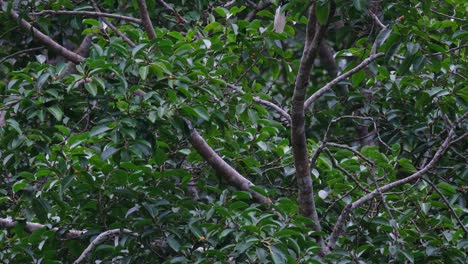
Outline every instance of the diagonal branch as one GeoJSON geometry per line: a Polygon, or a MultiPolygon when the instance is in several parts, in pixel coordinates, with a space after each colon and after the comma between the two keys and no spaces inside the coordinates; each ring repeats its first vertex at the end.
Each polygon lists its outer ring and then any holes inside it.
{"type": "Polygon", "coordinates": [[[350,213],[355,209],[360,207],[364,204],[371,200],[382,193],[390,190],[394,188],[410,182],[420,178],[436,165],[439,160],[440,160],[452,143],[452,139],[455,134],[455,128],[453,127],[449,132],[445,140],[441,145],[429,163],[421,169],[413,174],[405,178],[393,182],[383,186],[362,197],[354,202],[347,205],[342,211],[340,215],[337,220],[329,239],[328,245],[327,245],[330,250],[333,250],[336,246],[336,242],[342,231],[345,225],[350,213]]]}
{"type": "Polygon", "coordinates": [[[312,104],[319,98],[324,94],[333,88],[333,86],[337,84],[341,81],[349,77],[360,70],[364,68],[373,61],[378,58],[384,55],[384,53],[379,53],[372,55],[363,61],[358,65],[352,69],[347,72],[342,74],[331,81],[317,91],[311,96],[307,99],[304,105],[304,108],[307,108],[312,104]]]}
{"type": "Polygon", "coordinates": [[[91,17],[105,17],[123,20],[140,24],[142,23],[141,19],[126,16],[115,14],[108,13],[104,13],[99,11],[98,12],[86,11],[82,11],[60,10],[41,10],[43,11],[29,13],[31,14],[28,14],[32,16],[51,15],[77,15],[91,17]]]}
{"type": "Polygon", "coordinates": [[[85,59],[80,55],[67,49],[56,42],[51,38],[40,31],[34,27],[28,22],[20,17],[18,13],[11,8],[10,14],[14,20],[18,21],[21,26],[28,31],[32,32],[33,36],[38,39],[38,41],[45,45],[51,49],[57,52],[67,59],[71,61],[76,64],[81,62],[85,59]]]}
{"type": "Polygon", "coordinates": [[[148,35],[149,39],[155,39],[156,37],[154,30],[149,14],[145,0],[137,0],[138,6],[139,6],[139,10],[143,26],[144,27],[146,32],[148,35]]]}
{"type": "Polygon", "coordinates": [[[187,20],[183,17],[173,8],[163,0],[157,0],[159,4],[160,4],[167,10],[171,12],[176,16],[178,24],[179,23],[187,23],[187,20]]]}
{"type": "Polygon", "coordinates": [[[126,229],[112,229],[99,234],[96,238],[92,240],[92,241],[86,248],[82,253],[73,263],[75,264],[82,263],[89,254],[91,254],[92,250],[99,244],[108,239],[121,234],[127,234],[136,237],[138,236],[138,234],[131,231],[132,230],[126,229]]]}
{"type": "MultiPolygon", "coordinates": [[[[114,25],[114,24],[105,18],[104,17],[100,17],[101,20],[112,30],[121,38],[126,42],[128,43],[131,48],[132,46],[132,48],[136,46],[136,44],[132,41],[115,26],[114,25]]],[[[93,0],[91,1],[93,6],[96,11],[100,12],[100,10],[95,0],[93,0]]]]}
{"type": "MultiPolygon", "coordinates": [[[[290,125],[291,123],[291,118],[287,111],[283,109],[279,106],[272,102],[262,99],[261,98],[257,96],[253,96],[253,100],[258,103],[264,105],[273,109],[274,110],[281,116],[285,119],[286,119],[285,125],[290,125]]],[[[227,84],[227,86],[233,89],[237,92],[243,93],[242,88],[238,86],[230,84],[227,84]]]]}
{"type": "Polygon", "coordinates": [[[208,163],[216,172],[218,175],[237,188],[241,190],[249,192],[252,196],[254,200],[260,203],[269,205],[272,201],[268,198],[257,192],[249,188],[255,185],[247,179],[238,172],[231,166],[227,163],[211,148],[200,134],[193,128],[188,120],[184,120],[190,131],[190,135],[189,139],[192,145],[197,151],[208,163]]]}
{"type": "Polygon", "coordinates": [[[442,199],[447,206],[449,210],[452,214],[456,220],[463,230],[466,236],[467,234],[468,236],[468,231],[467,229],[455,211],[448,200],[445,196],[437,187],[434,183],[425,177],[421,178],[428,183],[438,194],[442,199]]]}

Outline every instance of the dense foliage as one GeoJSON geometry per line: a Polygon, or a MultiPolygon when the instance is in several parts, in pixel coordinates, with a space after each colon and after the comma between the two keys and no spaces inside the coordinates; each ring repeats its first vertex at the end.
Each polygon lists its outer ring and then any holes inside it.
{"type": "Polygon", "coordinates": [[[261,1],[253,7],[251,1],[146,1],[156,37],[151,37],[142,23],[116,18],[40,12],[45,10],[96,11],[143,19],[140,1],[113,0],[93,1],[2,1],[0,51],[0,218],[14,220],[15,225],[0,224],[0,259],[2,263],[67,263],[77,259],[96,236],[107,230],[120,229],[120,233],[93,248],[85,260],[124,263],[318,263],[330,261],[361,263],[411,262],[424,263],[464,263],[468,246],[467,233],[466,185],[467,171],[466,113],[468,97],[468,26],[466,1],[316,1],[313,11],[319,24],[327,25],[323,42],[333,54],[332,61],[321,53],[313,62],[306,98],[328,83],[339,74],[347,72],[377,52],[384,53],[328,91],[305,110],[305,130],[317,210],[322,230],[318,232],[313,218],[301,215],[298,200],[298,189],[291,136],[291,120],[264,103],[270,101],[289,113],[303,53],[310,1],[291,0],[282,7],[288,16],[284,32],[276,33],[272,27],[278,1],[261,1]],[[230,165],[256,185],[251,189],[272,201],[261,205],[252,200],[252,193],[239,189],[215,170],[190,142],[193,128],[230,165]],[[336,247],[327,252],[319,241],[329,241],[343,209],[379,187],[419,173],[423,175],[377,195],[352,210],[336,240],[336,247]],[[77,51],[84,59],[76,64],[26,29],[12,16],[12,11],[66,49],[75,50],[86,36],[91,40],[88,54],[77,51]],[[69,230],[88,230],[78,238],[66,237],[69,230]],[[32,222],[46,225],[32,231],[26,227],[32,222]]]}

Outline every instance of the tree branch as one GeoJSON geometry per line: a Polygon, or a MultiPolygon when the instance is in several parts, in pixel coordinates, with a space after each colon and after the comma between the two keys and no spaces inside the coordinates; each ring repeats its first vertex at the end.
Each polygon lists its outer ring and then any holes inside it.
{"type": "Polygon", "coordinates": [[[92,251],[97,245],[110,238],[114,236],[116,236],[120,234],[127,234],[133,236],[138,236],[138,234],[131,231],[132,230],[124,229],[113,229],[104,232],[100,234],[94,239],[91,242],[87,247],[82,253],[73,263],[76,264],[83,262],[85,259],[92,251]]]}
{"type": "Polygon", "coordinates": [[[107,13],[99,12],[101,11],[96,12],[88,11],[82,11],[60,10],[41,10],[43,11],[28,13],[32,16],[51,15],[77,15],[91,17],[105,17],[123,20],[135,23],[142,24],[142,23],[141,19],[126,16],[115,14],[107,13]]]}
{"type": "MultiPolygon", "coordinates": [[[[272,102],[262,99],[257,96],[253,96],[253,100],[258,103],[266,106],[271,108],[277,112],[281,116],[286,119],[287,123],[286,125],[290,125],[291,123],[291,117],[288,113],[288,112],[283,109],[279,106],[272,102]]],[[[242,88],[238,86],[230,84],[227,84],[227,86],[233,89],[238,92],[243,93],[242,88]]]]}
{"type": "Polygon", "coordinates": [[[258,12],[268,7],[272,3],[271,0],[264,0],[260,2],[254,6],[254,10],[253,10],[246,16],[246,20],[248,21],[252,21],[257,13],[258,12]]]}
{"type": "Polygon", "coordinates": [[[354,209],[358,208],[382,193],[412,181],[420,178],[432,168],[433,168],[442,157],[447,150],[451,144],[452,137],[455,135],[455,128],[452,128],[449,132],[445,140],[441,145],[430,162],[420,170],[409,176],[400,180],[395,181],[381,187],[362,197],[356,201],[345,206],[337,220],[331,235],[327,246],[331,251],[335,248],[338,237],[340,236],[343,229],[346,221],[350,214],[354,209]]]}
{"type": "Polygon", "coordinates": [[[447,206],[449,210],[452,214],[456,220],[457,222],[463,230],[466,236],[467,234],[468,236],[468,230],[458,216],[448,200],[445,196],[437,187],[433,182],[428,179],[427,179],[424,177],[421,178],[428,183],[439,195],[447,206]]]}
{"type": "Polygon", "coordinates": [[[312,104],[319,98],[324,94],[333,88],[333,86],[337,84],[341,81],[349,77],[360,70],[364,68],[373,61],[378,58],[384,55],[384,53],[379,53],[372,55],[363,61],[358,65],[352,69],[347,72],[342,74],[331,81],[317,91],[311,96],[307,99],[304,105],[304,108],[307,108],[312,104]]]}
{"type": "MultiPolygon", "coordinates": [[[[137,45],[132,41],[115,26],[114,26],[112,22],[103,17],[100,17],[101,20],[112,30],[121,38],[126,42],[128,43],[130,47],[134,47],[137,45]]],[[[100,12],[100,10],[95,0],[93,0],[91,1],[94,8],[97,12],[100,12]]]]}
{"type": "Polygon", "coordinates": [[[137,2],[139,6],[139,10],[143,26],[144,27],[146,32],[148,35],[149,39],[155,39],[156,37],[152,23],[150,18],[145,0],[137,0],[137,2]]]}
{"type": "MultiPolygon", "coordinates": [[[[296,171],[295,176],[297,180],[298,188],[298,200],[300,212],[302,215],[310,219],[315,223],[314,228],[317,231],[322,231],[315,204],[313,187],[307,150],[307,144],[305,132],[305,124],[304,103],[306,92],[306,88],[308,84],[313,62],[318,53],[319,47],[325,33],[327,27],[319,24],[315,16],[315,12],[314,3],[309,7],[308,22],[306,32],[306,39],[295,84],[292,101],[291,116],[292,123],[291,130],[291,137],[295,167],[296,171]]],[[[323,253],[327,253],[322,237],[318,237],[318,242],[322,249],[323,253]]]]}
{"type": "Polygon", "coordinates": [[[190,131],[190,135],[189,139],[192,145],[197,151],[208,163],[216,172],[218,175],[237,188],[241,190],[249,192],[252,196],[254,200],[260,203],[269,205],[272,201],[268,198],[250,189],[254,184],[240,174],[231,166],[227,163],[212,149],[198,132],[193,128],[188,120],[184,120],[190,131]]]}
{"type": "Polygon", "coordinates": [[[11,8],[10,14],[14,20],[18,21],[21,26],[28,31],[32,32],[33,36],[35,37],[42,43],[51,49],[59,53],[64,57],[69,60],[77,64],[83,61],[85,59],[78,54],[67,49],[56,42],[53,39],[41,32],[30,24],[30,23],[20,17],[20,15],[11,8]]]}
{"type": "Polygon", "coordinates": [[[183,17],[173,8],[169,5],[163,0],[157,0],[159,4],[160,4],[167,10],[171,12],[176,16],[178,24],[179,23],[187,23],[187,20],[183,17]]]}
{"type": "MultiPolygon", "coordinates": [[[[59,231],[59,228],[50,228],[47,226],[42,224],[30,222],[25,222],[25,230],[29,233],[30,233],[38,229],[45,228],[47,228],[55,232],[59,231]]],[[[22,223],[9,218],[0,218],[0,228],[4,229],[8,228],[12,228],[22,223]]],[[[87,230],[77,230],[71,229],[73,230],[69,230],[65,233],[65,237],[69,239],[75,239],[80,237],[86,234],[87,230]]]]}

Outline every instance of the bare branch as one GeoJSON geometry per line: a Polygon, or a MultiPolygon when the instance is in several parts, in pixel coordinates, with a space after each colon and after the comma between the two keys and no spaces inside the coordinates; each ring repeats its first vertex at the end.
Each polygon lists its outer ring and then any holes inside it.
{"type": "Polygon", "coordinates": [[[257,13],[258,12],[268,7],[272,3],[271,0],[264,0],[262,1],[261,1],[257,4],[254,6],[254,10],[253,10],[247,15],[246,20],[248,21],[252,21],[257,13]]]}
{"type": "Polygon", "coordinates": [[[319,98],[324,94],[333,88],[333,86],[337,84],[341,81],[349,77],[360,70],[364,68],[373,61],[378,58],[384,55],[384,53],[379,53],[372,55],[363,61],[358,65],[352,69],[347,72],[342,74],[331,81],[317,91],[311,96],[307,99],[304,105],[304,108],[307,108],[312,104],[319,98]]]}
{"type": "Polygon", "coordinates": [[[10,14],[14,19],[18,21],[20,25],[28,31],[32,32],[33,36],[35,37],[42,43],[51,49],[59,53],[64,57],[69,60],[77,64],[84,60],[84,58],[78,54],[67,49],[56,42],[53,39],[41,32],[30,24],[30,23],[20,17],[20,15],[11,8],[10,14]]]}
{"type": "Polygon", "coordinates": [[[291,122],[291,118],[289,114],[284,110],[280,107],[272,102],[259,98],[258,96],[254,96],[253,99],[256,102],[271,108],[273,109],[283,117],[287,120],[288,124],[292,123],[291,122]]]}
{"type": "Polygon", "coordinates": [[[363,154],[349,146],[335,143],[329,142],[327,142],[326,145],[328,146],[345,149],[352,152],[353,153],[357,156],[362,159],[371,166],[375,166],[375,163],[371,160],[364,156],[363,154]]]}
{"type": "Polygon", "coordinates": [[[224,7],[228,7],[234,4],[235,4],[236,0],[231,0],[227,2],[222,6],[224,7]]]}
{"type": "Polygon", "coordinates": [[[82,253],[73,263],[76,264],[83,262],[85,259],[92,251],[97,245],[110,238],[121,234],[127,234],[133,236],[138,236],[138,234],[131,231],[132,230],[126,229],[113,229],[104,232],[100,234],[94,239],[91,242],[87,247],[82,253]]]}
{"type": "Polygon", "coordinates": [[[61,10],[41,10],[43,11],[28,13],[32,16],[51,15],[75,15],[91,17],[106,17],[111,18],[128,21],[131,22],[140,24],[142,23],[141,19],[126,16],[115,14],[108,13],[104,13],[99,11],[98,12],[86,11],[81,11],[61,10]]]}
{"type": "Polygon", "coordinates": [[[370,14],[374,20],[376,24],[380,26],[382,30],[383,29],[386,29],[387,27],[387,26],[383,24],[377,16],[378,15],[376,15],[371,11],[369,11],[370,14]]]}
{"type": "MultiPolygon", "coordinates": [[[[126,42],[130,45],[128,46],[134,47],[137,45],[132,41],[115,26],[114,26],[112,22],[109,21],[105,18],[101,17],[100,19],[112,30],[121,38],[126,42]]],[[[91,1],[94,8],[97,12],[100,12],[100,10],[95,0],[93,0],[91,1]]]]}
{"type": "Polygon", "coordinates": [[[437,11],[433,8],[430,8],[432,9],[430,10],[436,14],[440,15],[453,20],[459,20],[457,21],[467,22],[468,20],[466,19],[461,18],[453,16],[448,15],[437,11]]]}
{"type": "Polygon", "coordinates": [[[137,2],[139,6],[139,10],[143,26],[150,40],[151,39],[155,39],[156,37],[154,30],[149,14],[145,0],[137,0],[137,2]]]}
{"type": "MultiPolygon", "coordinates": [[[[256,102],[260,104],[264,105],[273,109],[284,118],[287,120],[286,126],[291,124],[291,118],[287,111],[286,111],[279,106],[275,104],[272,102],[262,99],[257,96],[254,96],[253,99],[256,102]]],[[[230,84],[227,84],[227,86],[233,89],[238,92],[243,93],[242,89],[241,87],[230,84]]]]}
{"type": "Polygon", "coordinates": [[[367,193],[370,193],[371,191],[365,187],[350,173],[338,164],[337,160],[335,159],[333,155],[330,151],[329,149],[325,148],[325,151],[329,157],[332,162],[333,167],[337,168],[340,171],[344,174],[350,179],[362,190],[367,193]]]}
{"type": "Polygon", "coordinates": [[[268,198],[252,190],[250,187],[254,186],[254,184],[240,174],[231,166],[227,163],[212,149],[198,132],[191,125],[189,121],[185,120],[186,123],[190,131],[190,137],[189,139],[192,145],[197,151],[208,163],[217,173],[221,177],[234,186],[239,189],[250,193],[256,202],[269,205],[272,201],[268,198]]]}
{"type": "Polygon", "coordinates": [[[42,45],[41,47],[37,47],[23,50],[19,51],[4,57],[5,58],[0,59],[0,64],[4,62],[6,60],[10,58],[12,58],[18,55],[25,53],[27,53],[35,51],[44,49],[44,48],[42,45]]]}
{"type": "MultiPolygon", "coordinates": [[[[47,226],[42,224],[30,222],[26,222],[24,223],[25,227],[25,230],[30,233],[38,229],[45,228],[49,228],[49,230],[51,230],[55,232],[59,231],[59,228],[50,228],[47,226]]],[[[4,229],[8,228],[12,228],[22,223],[9,218],[0,218],[0,228],[4,229]]],[[[77,230],[71,229],[73,230],[69,230],[65,233],[65,237],[69,239],[75,239],[80,237],[86,234],[87,230],[77,230]]]]}
{"type": "MultiPolygon", "coordinates": [[[[292,123],[291,130],[291,140],[292,144],[295,168],[296,169],[295,176],[297,180],[298,190],[298,200],[300,212],[303,216],[309,218],[315,223],[314,228],[317,232],[322,230],[318,216],[314,198],[314,193],[310,169],[305,131],[305,125],[304,102],[306,94],[306,88],[308,84],[313,63],[318,53],[319,47],[325,33],[327,27],[320,25],[317,20],[315,14],[314,4],[309,7],[308,22],[306,32],[306,39],[295,84],[292,101],[291,116],[292,123]]],[[[318,237],[318,242],[322,249],[321,254],[327,254],[328,252],[322,237],[318,237]]]]}
{"type": "Polygon", "coordinates": [[[345,223],[350,214],[354,209],[358,208],[382,193],[392,189],[420,178],[436,165],[439,160],[440,160],[451,144],[452,138],[455,134],[455,128],[452,128],[449,132],[445,140],[441,145],[429,163],[421,169],[413,174],[405,178],[393,182],[383,186],[362,197],[356,201],[345,206],[337,220],[331,235],[327,246],[331,250],[335,249],[337,240],[341,233],[345,225],[345,223]]]}
{"type": "Polygon", "coordinates": [[[179,23],[187,23],[187,20],[183,17],[173,8],[163,0],[157,0],[165,9],[170,11],[171,12],[176,16],[178,24],[179,23]]]}

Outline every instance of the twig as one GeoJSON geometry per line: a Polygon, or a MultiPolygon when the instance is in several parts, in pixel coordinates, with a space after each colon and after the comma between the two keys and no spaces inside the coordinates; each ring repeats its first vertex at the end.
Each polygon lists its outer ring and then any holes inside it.
{"type": "Polygon", "coordinates": [[[137,2],[139,6],[139,10],[143,26],[150,40],[151,39],[155,39],[156,37],[152,23],[150,18],[145,0],[137,0],[137,2]]]}
{"type": "MultiPolygon", "coordinates": [[[[287,122],[286,125],[290,125],[291,123],[291,118],[287,111],[283,110],[280,106],[277,105],[272,102],[262,99],[257,96],[254,96],[253,99],[256,102],[260,104],[264,105],[273,109],[284,118],[285,118],[287,122]]],[[[242,88],[238,86],[230,84],[227,84],[227,86],[233,89],[237,92],[243,93],[242,88]]]]}
{"type": "Polygon", "coordinates": [[[92,17],[105,17],[123,20],[140,24],[142,23],[141,19],[126,16],[115,14],[108,13],[104,13],[99,11],[98,12],[86,11],[80,11],[60,10],[41,10],[43,11],[29,13],[31,16],[52,15],[78,15],[92,17]]]}
{"type": "Polygon", "coordinates": [[[44,46],[40,46],[42,47],[37,47],[23,50],[19,51],[4,57],[5,58],[0,59],[0,64],[4,62],[4,61],[8,59],[16,56],[21,54],[35,51],[39,50],[44,49],[44,46]]]}
{"type": "Polygon", "coordinates": [[[128,229],[113,229],[104,232],[100,234],[94,239],[91,242],[87,247],[81,254],[73,263],[76,264],[80,263],[85,260],[85,259],[92,251],[97,245],[110,238],[117,235],[122,234],[126,234],[137,237],[138,235],[139,234],[135,233],[128,229]]]}
{"type": "MultiPolygon", "coordinates": [[[[266,8],[272,3],[271,0],[262,0],[264,1],[260,1],[258,4],[254,5],[254,10],[253,10],[247,15],[245,20],[248,21],[252,21],[257,13],[258,12],[266,8]]],[[[248,2],[250,2],[249,0],[248,2]]]]}
{"type": "MultiPolygon", "coordinates": [[[[132,47],[134,47],[137,45],[132,41],[116,27],[114,26],[112,22],[109,21],[105,18],[99,18],[120,37],[132,47]]],[[[91,0],[92,4],[96,11],[100,12],[100,10],[95,0],[91,0]]]]}
{"type": "Polygon", "coordinates": [[[375,163],[371,160],[363,155],[363,154],[349,146],[336,143],[328,142],[325,144],[328,146],[344,149],[345,149],[352,152],[353,153],[357,156],[362,159],[371,166],[375,166],[375,163]]]}
{"type": "MultiPolygon", "coordinates": [[[[461,45],[457,47],[452,48],[446,51],[447,53],[450,52],[462,49],[466,47],[468,47],[468,44],[463,44],[465,45],[461,45]]],[[[434,53],[426,54],[429,56],[436,56],[444,54],[441,52],[438,52],[434,53]]]]}
{"type": "Polygon", "coordinates": [[[179,23],[187,23],[187,20],[183,17],[173,8],[169,5],[163,0],[157,0],[164,8],[170,11],[176,16],[178,24],[179,23]]]}
{"type": "Polygon", "coordinates": [[[253,99],[256,102],[271,108],[273,109],[283,117],[287,120],[288,124],[292,123],[291,122],[291,118],[289,114],[284,110],[280,107],[272,102],[262,99],[261,100],[258,96],[254,96],[253,99]]]}
{"type": "MultiPolygon", "coordinates": [[[[56,227],[52,228],[50,228],[47,226],[42,224],[30,222],[25,222],[25,230],[30,233],[38,229],[45,228],[47,228],[55,232],[60,231],[60,229],[56,227]]],[[[22,223],[9,218],[0,218],[0,228],[12,228],[22,223]]],[[[87,230],[78,230],[70,229],[72,230],[68,230],[65,234],[65,237],[69,239],[75,239],[80,237],[86,234],[87,230]]]]}
{"type": "Polygon", "coordinates": [[[453,127],[448,134],[445,140],[441,145],[430,162],[420,170],[407,177],[390,183],[381,187],[362,197],[356,201],[347,205],[343,209],[334,226],[327,245],[330,250],[333,250],[336,246],[336,242],[342,231],[344,227],[346,220],[351,212],[355,209],[360,207],[367,202],[378,196],[380,192],[385,192],[394,188],[415,180],[420,178],[432,168],[433,168],[442,157],[447,150],[451,144],[452,137],[455,135],[455,130],[453,127]]]}
{"type": "Polygon", "coordinates": [[[439,15],[455,20],[458,20],[463,22],[467,22],[468,20],[466,19],[460,18],[453,16],[448,15],[437,11],[433,8],[431,8],[431,11],[439,15]]]}
{"type": "Polygon", "coordinates": [[[224,7],[228,7],[234,4],[235,4],[236,0],[231,0],[227,2],[222,6],[224,7]]]}
{"type": "Polygon", "coordinates": [[[372,55],[363,61],[358,65],[352,69],[347,72],[342,74],[331,81],[317,91],[305,101],[304,106],[304,108],[307,108],[312,104],[319,98],[324,94],[333,88],[333,86],[337,84],[341,81],[349,77],[360,70],[364,68],[373,61],[378,58],[384,55],[384,53],[378,53],[373,55],[372,55]]]}
{"type": "Polygon", "coordinates": [[[458,223],[465,233],[465,235],[468,235],[468,231],[467,229],[456,213],[448,200],[445,196],[437,187],[434,183],[425,177],[422,177],[422,179],[428,183],[439,195],[447,206],[449,210],[455,218],[458,223]]]}
{"type": "Polygon", "coordinates": [[[343,173],[344,174],[349,178],[362,190],[367,193],[370,193],[371,191],[365,187],[361,185],[361,183],[350,173],[338,164],[337,160],[334,157],[328,148],[325,148],[324,150],[330,158],[333,166],[343,173]]]}
{"type": "Polygon", "coordinates": [[[10,14],[14,20],[18,21],[20,25],[28,31],[32,32],[33,36],[37,38],[41,42],[48,47],[57,52],[67,59],[77,64],[84,60],[84,58],[78,54],[67,49],[56,42],[53,39],[41,32],[30,24],[30,23],[20,17],[18,13],[11,9],[10,14]]]}
{"type": "Polygon", "coordinates": [[[382,28],[380,29],[386,29],[387,27],[387,26],[383,24],[377,16],[377,15],[374,14],[374,13],[369,10],[369,12],[372,17],[376,23],[378,25],[382,28]]]}

